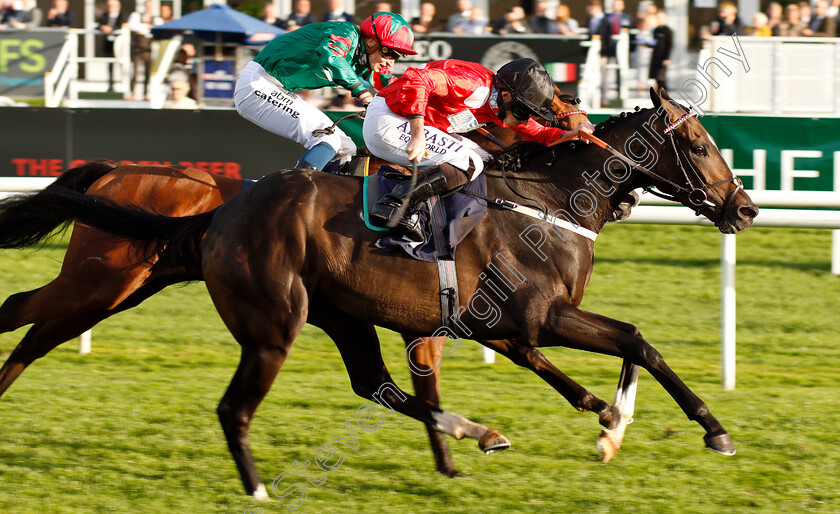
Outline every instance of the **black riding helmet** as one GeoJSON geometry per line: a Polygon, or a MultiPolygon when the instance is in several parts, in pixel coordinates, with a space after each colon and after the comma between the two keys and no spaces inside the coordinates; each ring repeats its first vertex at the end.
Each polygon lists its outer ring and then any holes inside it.
{"type": "Polygon", "coordinates": [[[545,68],[535,60],[527,58],[521,58],[510,62],[501,67],[494,77],[494,85],[498,91],[502,89],[509,91],[514,98],[509,104],[500,106],[499,118],[503,119],[506,111],[510,110],[517,119],[526,120],[528,115],[534,115],[553,122],[554,118],[551,108],[555,93],[553,81],[545,68]]]}

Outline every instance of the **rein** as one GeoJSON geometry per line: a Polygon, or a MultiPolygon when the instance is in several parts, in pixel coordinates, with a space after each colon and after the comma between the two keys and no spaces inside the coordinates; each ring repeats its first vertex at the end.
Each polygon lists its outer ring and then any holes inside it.
{"type": "Polygon", "coordinates": [[[360,118],[364,118],[366,111],[364,109],[345,116],[337,120],[329,127],[321,129],[317,129],[312,132],[313,135],[317,137],[325,135],[330,135],[334,133],[337,125],[341,122],[349,119],[360,118]]]}
{"type": "MultiPolygon", "coordinates": [[[[715,210],[719,209],[712,202],[708,200],[707,191],[719,186],[732,182],[737,186],[728,194],[723,204],[718,211],[721,218],[739,190],[743,189],[743,182],[737,176],[708,185],[704,184],[699,173],[683,150],[677,146],[674,136],[674,131],[687,120],[698,115],[696,111],[690,111],[663,129],[663,134],[668,136],[674,152],[676,163],[686,181],[686,185],[682,186],[648,169],[629,158],[596,136],[584,133],[580,136],[588,140],[611,153],[628,165],[655,180],[663,182],[671,187],[678,193],[686,193],[692,209],[697,216],[701,215],[700,208],[705,205],[715,210]],[[695,186],[687,171],[684,161],[688,166],[696,180],[701,183],[700,187],[695,186]]],[[[644,187],[645,191],[657,196],[677,203],[681,203],[674,195],[654,190],[650,187],[644,187]]]]}
{"type": "MultiPolygon", "coordinates": [[[[474,130],[505,150],[509,148],[509,146],[496,137],[483,127],[479,127],[474,130]]],[[[537,200],[524,195],[512,186],[508,180],[505,166],[501,166],[502,177],[506,186],[515,194],[521,198],[530,202],[537,202],[537,200]]],[[[545,204],[542,212],[547,215],[548,209],[545,204]]]]}

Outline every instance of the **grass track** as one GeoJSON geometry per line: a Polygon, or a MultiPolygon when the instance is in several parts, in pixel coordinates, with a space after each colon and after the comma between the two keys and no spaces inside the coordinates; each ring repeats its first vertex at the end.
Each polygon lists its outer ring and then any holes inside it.
{"type": "MultiPolygon", "coordinates": [[[[342,451],[344,462],[320,487],[309,486],[309,496],[297,512],[464,512],[507,511],[601,512],[840,512],[840,439],[832,427],[840,426],[840,345],[837,340],[840,277],[830,276],[830,231],[751,229],[738,237],[738,368],[736,391],[720,389],[719,310],[719,235],[708,227],[619,226],[606,228],[598,242],[595,272],[583,307],[636,325],[732,434],[739,454],[729,459],[703,450],[702,428],[686,419],[673,400],[646,372],[642,372],[635,420],[615,461],[601,465],[593,443],[600,429],[594,414],[576,413],[540,379],[506,361],[484,366],[477,343],[464,344],[443,363],[443,407],[503,431],[514,442],[512,450],[491,456],[481,455],[473,441],[449,441],[455,463],[468,476],[453,480],[436,475],[423,428],[414,420],[391,415],[377,431],[358,433],[359,449],[342,451]]],[[[218,318],[201,283],[167,290],[138,307],[96,327],[91,356],[78,356],[76,342],[65,344],[29,368],[0,401],[0,512],[244,512],[255,504],[244,496],[215,415],[215,407],[238,361],[238,349],[218,318]]],[[[265,482],[307,460],[334,434],[346,433],[344,423],[364,401],[353,394],[337,352],[322,332],[307,326],[252,425],[252,447],[265,482]]],[[[41,251],[0,253],[0,296],[43,285],[58,272],[63,246],[49,245],[41,251]]],[[[545,352],[556,365],[604,399],[612,400],[620,364],[617,359],[557,348],[545,352]]],[[[410,388],[399,337],[381,330],[385,359],[401,387],[410,388]]],[[[0,354],[8,354],[26,331],[0,335],[0,354]]],[[[259,506],[266,512],[284,512],[286,499],[259,506]]]]}

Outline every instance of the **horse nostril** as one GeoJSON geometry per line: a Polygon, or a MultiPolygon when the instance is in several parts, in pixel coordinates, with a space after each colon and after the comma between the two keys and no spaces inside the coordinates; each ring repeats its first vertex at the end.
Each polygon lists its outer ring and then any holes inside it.
{"type": "Polygon", "coordinates": [[[752,207],[746,206],[740,208],[738,212],[742,219],[752,219],[756,217],[758,213],[757,207],[752,207]]]}

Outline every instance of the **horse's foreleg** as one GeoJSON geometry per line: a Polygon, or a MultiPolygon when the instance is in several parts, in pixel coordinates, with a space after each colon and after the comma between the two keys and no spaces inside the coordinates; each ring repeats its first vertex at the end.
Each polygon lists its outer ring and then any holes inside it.
{"type": "MultiPolygon", "coordinates": [[[[422,374],[412,371],[411,375],[416,396],[433,407],[439,408],[440,360],[442,356],[436,341],[431,338],[421,338],[425,343],[417,345],[411,345],[417,338],[403,334],[403,338],[411,353],[409,359],[421,369],[433,370],[427,374],[422,374]]],[[[435,460],[436,468],[440,473],[453,477],[462,475],[455,468],[450,456],[447,443],[443,434],[427,424],[426,426],[435,460]]]]}
{"type": "Polygon", "coordinates": [[[612,423],[603,430],[597,441],[597,446],[604,463],[610,461],[620,447],[623,440],[626,428],[633,420],[639,370],[637,365],[625,360],[622,367],[614,403],[611,409],[612,415],[612,423]]]}
{"type": "MultiPolygon", "coordinates": [[[[704,438],[707,448],[725,455],[733,455],[735,451],[734,446],[727,432],[710,412],[708,408],[681,380],[665,362],[661,354],[642,338],[637,329],[631,325],[579,309],[566,303],[558,303],[538,330],[534,345],[539,346],[562,346],[600,353],[619,357],[644,368],[662,385],[681,407],[690,420],[698,422],[706,431],[704,438]]],[[[632,368],[628,370],[622,383],[634,384],[632,368]]]]}
{"type": "Polygon", "coordinates": [[[481,340],[481,344],[490,348],[509,359],[516,364],[529,369],[539,376],[556,390],[576,409],[582,412],[589,411],[598,414],[600,423],[607,428],[612,422],[612,411],[609,404],[597,397],[589,391],[572,380],[553,365],[538,349],[531,347],[525,347],[512,340],[481,340]]]}

